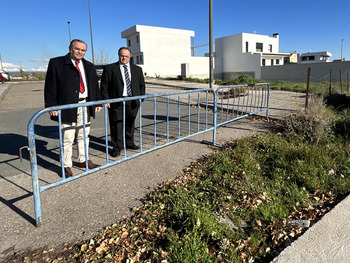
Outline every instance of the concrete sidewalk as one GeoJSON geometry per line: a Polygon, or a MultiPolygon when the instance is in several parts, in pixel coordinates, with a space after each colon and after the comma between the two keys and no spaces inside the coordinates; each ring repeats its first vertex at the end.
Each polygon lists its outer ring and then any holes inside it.
{"type": "MultiPolygon", "coordinates": [[[[132,208],[141,205],[141,200],[144,196],[152,191],[157,184],[175,177],[192,162],[216,150],[215,148],[201,143],[203,140],[212,141],[212,132],[207,132],[127,161],[55,188],[42,192],[41,197],[43,224],[39,229],[35,227],[35,216],[30,173],[19,174],[10,178],[1,178],[0,183],[1,202],[0,207],[1,220],[0,229],[0,258],[18,251],[45,247],[49,249],[66,242],[70,242],[93,237],[104,227],[112,224],[132,215],[132,208]]],[[[282,252],[274,261],[279,263],[290,262],[347,262],[350,254],[350,201],[349,197],[344,200],[289,247],[282,252]]],[[[243,119],[221,128],[217,132],[217,143],[232,140],[271,130],[267,123],[253,122],[243,119]]],[[[280,118],[301,107],[305,98],[302,94],[279,91],[273,91],[270,96],[270,108],[269,117],[280,118]]],[[[148,82],[160,85],[156,88],[147,90],[150,92],[166,92],[178,85],[182,88],[207,88],[207,84],[190,83],[170,81],[163,81],[159,79],[147,79],[148,82]]],[[[57,174],[52,171],[46,170],[40,173],[40,180],[44,183],[52,180],[57,174]]],[[[100,164],[104,160],[95,160],[100,164]]],[[[0,83],[0,93],[2,87],[0,83]]]]}

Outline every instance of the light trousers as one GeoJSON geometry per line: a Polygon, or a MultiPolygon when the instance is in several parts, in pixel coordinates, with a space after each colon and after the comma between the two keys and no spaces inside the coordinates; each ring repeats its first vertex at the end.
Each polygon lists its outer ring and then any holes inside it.
{"type": "MultiPolygon", "coordinates": [[[[74,140],[76,137],[77,151],[77,161],[80,163],[86,161],[85,154],[84,138],[83,119],[83,107],[79,107],[77,110],[77,122],[67,123],[62,123],[61,128],[62,126],[63,151],[64,167],[72,167],[72,151],[74,140]]],[[[88,113],[88,110],[85,106],[85,137],[87,149],[87,153],[86,157],[88,157],[89,140],[90,126],[90,117],[88,113]]]]}

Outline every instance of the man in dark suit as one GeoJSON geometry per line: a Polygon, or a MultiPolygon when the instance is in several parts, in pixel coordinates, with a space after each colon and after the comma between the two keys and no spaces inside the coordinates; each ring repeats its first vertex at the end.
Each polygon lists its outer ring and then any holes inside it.
{"type": "MultiPolygon", "coordinates": [[[[115,63],[107,65],[104,69],[101,80],[101,93],[104,100],[108,99],[121,98],[125,97],[145,95],[145,83],[142,68],[130,63],[131,52],[127,47],[123,47],[118,50],[119,61],[115,63]]],[[[114,157],[118,156],[123,148],[123,103],[112,103],[111,105],[107,104],[109,111],[109,118],[111,137],[114,146],[110,156],[114,157]]],[[[126,101],[125,106],[125,140],[126,148],[136,150],[139,148],[134,142],[135,119],[139,109],[139,100],[133,100],[131,101],[126,101]]]]}
{"type": "MultiPolygon", "coordinates": [[[[98,80],[95,68],[92,63],[84,59],[87,48],[86,43],[81,40],[75,39],[70,42],[69,51],[67,55],[50,59],[48,66],[45,83],[44,92],[45,107],[57,106],[67,104],[81,103],[89,101],[101,100],[101,94],[98,85],[98,80]]],[[[72,146],[76,135],[78,154],[78,166],[82,168],[86,167],[83,125],[83,112],[82,107],[64,110],[61,112],[63,147],[63,157],[66,177],[71,177],[73,174],[71,169],[72,165],[72,146]]],[[[101,111],[101,106],[91,106],[85,109],[85,136],[86,144],[88,147],[89,141],[90,121],[90,117],[95,117],[95,112],[101,111]]],[[[51,120],[58,121],[58,111],[49,112],[51,120]]],[[[93,169],[99,166],[94,164],[91,160],[87,160],[88,168],[93,169]]]]}

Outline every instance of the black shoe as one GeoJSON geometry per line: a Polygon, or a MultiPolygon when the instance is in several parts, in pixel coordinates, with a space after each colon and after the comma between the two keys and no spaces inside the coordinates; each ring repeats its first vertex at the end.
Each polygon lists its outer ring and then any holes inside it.
{"type": "Polygon", "coordinates": [[[118,148],[113,148],[111,152],[110,151],[110,155],[113,157],[116,157],[120,155],[120,152],[118,148]]]}
{"type": "Polygon", "coordinates": [[[127,144],[126,149],[138,150],[140,147],[134,144],[130,145],[128,145],[127,144]]]}

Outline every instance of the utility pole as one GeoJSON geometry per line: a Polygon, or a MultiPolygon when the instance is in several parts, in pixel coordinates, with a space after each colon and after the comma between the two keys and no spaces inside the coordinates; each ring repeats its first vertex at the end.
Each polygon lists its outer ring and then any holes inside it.
{"type": "Polygon", "coordinates": [[[213,10],[212,12],[213,6],[212,0],[209,0],[209,59],[210,57],[209,66],[209,70],[210,88],[213,89],[214,89],[213,63],[213,35],[212,16],[213,10]]]}
{"type": "Polygon", "coordinates": [[[341,42],[341,61],[343,61],[343,43],[344,39],[342,39],[341,42]]]}
{"type": "Polygon", "coordinates": [[[88,0],[89,9],[89,13],[90,29],[91,41],[92,57],[92,62],[94,65],[94,55],[93,40],[92,32],[91,17],[91,13],[90,4],[90,0],[88,0]]]}
{"type": "Polygon", "coordinates": [[[71,43],[71,38],[70,25],[70,21],[66,22],[68,23],[68,27],[69,37],[69,43],[71,43]]]}

